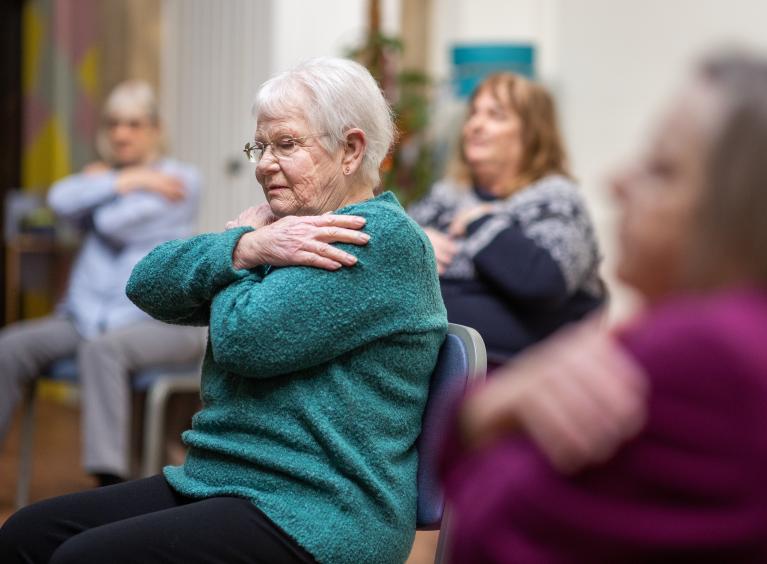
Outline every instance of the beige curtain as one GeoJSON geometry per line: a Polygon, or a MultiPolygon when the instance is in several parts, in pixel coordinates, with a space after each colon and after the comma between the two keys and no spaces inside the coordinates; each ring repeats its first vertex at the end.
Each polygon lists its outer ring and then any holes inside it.
{"type": "Polygon", "coordinates": [[[103,33],[103,56],[101,60],[103,83],[103,93],[107,93],[120,82],[127,79],[140,79],[148,81],[160,95],[161,23],[162,9],[161,0],[103,0],[101,4],[104,18],[103,33]]]}
{"type": "Polygon", "coordinates": [[[406,48],[403,54],[403,68],[407,70],[419,71],[424,73],[428,72],[429,33],[431,25],[432,0],[401,0],[401,18],[402,40],[406,48]]]}

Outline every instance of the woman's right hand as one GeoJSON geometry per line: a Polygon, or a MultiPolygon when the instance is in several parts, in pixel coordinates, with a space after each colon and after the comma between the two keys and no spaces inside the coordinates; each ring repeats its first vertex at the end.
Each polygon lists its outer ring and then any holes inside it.
{"type": "Polygon", "coordinates": [[[359,216],[326,214],[318,216],[287,216],[242,236],[234,250],[232,258],[234,269],[247,269],[264,264],[276,266],[308,266],[330,270],[337,270],[343,266],[352,267],[357,261],[356,257],[335,247],[332,243],[346,243],[358,245],[366,245],[370,236],[361,231],[365,224],[365,219],[359,216]]]}
{"type": "Polygon", "coordinates": [[[524,432],[532,439],[555,467],[564,472],[572,472],[586,465],[603,461],[609,458],[619,446],[641,429],[645,418],[648,386],[643,371],[613,339],[590,320],[573,328],[565,329],[547,341],[521,354],[498,372],[483,386],[468,396],[461,410],[460,421],[464,439],[469,447],[481,447],[509,434],[524,432]]]}
{"type": "Polygon", "coordinates": [[[433,247],[437,263],[438,274],[442,275],[445,271],[452,261],[457,251],[457,245],[449,236],[433,228],[425,228],[424,231],[431,243],[433,247]]]}

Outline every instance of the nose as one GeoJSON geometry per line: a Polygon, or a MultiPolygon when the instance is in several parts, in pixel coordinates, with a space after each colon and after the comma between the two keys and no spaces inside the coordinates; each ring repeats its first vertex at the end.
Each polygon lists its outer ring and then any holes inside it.
{"type": "Polygon", "coordinates": [[[256,167],[256,176],[268,176],[269,174],[273,174],[279,171],[279,163],[277,158],[273,154],[271,150],[271,146],[267,146],[256,167]]]}
{"type": "Polygon", "coordinates": [[[483,118],[479,112],[470,115],[465,124],[465,131],[475,131],[481,128],[484,122],[483,118]]]}
{"type": "Polygon", "coordinates": [[[629,197],[632,185],[635,182],[640,171],[637,166],[624,166],[611,174],[608,181],[611,194],[616,201],[623,202],[629,197]]]}
{"type": "Polygon", "coordinates": [[[132,139],[133,135],[133,130],[130,126],[126,124],[120,123],[112,128],[109,133],[112,140],[117,141],[123,142],[132,139]]]}

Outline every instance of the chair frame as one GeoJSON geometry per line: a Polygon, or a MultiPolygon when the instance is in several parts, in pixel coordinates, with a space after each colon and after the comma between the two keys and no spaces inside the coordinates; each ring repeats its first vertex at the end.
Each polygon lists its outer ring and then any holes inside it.
{"type": "MultiPolygon", "coordinates": [[[[165,432],[165,423],[168,400],[172,394],[200,392],[199,371],[187,374],[175,374],[157,377],[146,393],[143,427],[143,442],[141,476],[146,477],[155,474],[161,470],[163,440],[165,432]]],[[[16,499],[17,510],[28,503],[32,459],[37,380],[25,389],[20,440],[20,460],[16,499]]],[[[479,333],[470,327],[449,323],[448,334],[457,337],[465,349],[467,362],[467,387],[486,377],[487,361],[485,345],[479,333]]],[[[435,557],[435,563],[445,562],[450,522],[449,506],[445,503],[439,528],[439,537],[435,557]]]]}
{"type": "MultiPolygon", "coordinates": [[[[147,477],[159,473],[162,467],[163,451],[163,443],[165,435],[167,405],[171,395],[178,393],[194,393],[200,391],[200,377],[199,370],[180,373],[172,372],[157,375],[151,385],[147,388],[144,406],[143,427],[143,437],[140,476],[147,477]]],[[[34,444],[34,435],[37,387],[41,378],[37,378],[25,387],[22,403],[22,413],[20,437],[19,466],[15,501],[16,509],[20,509],[29,503],[29,495],[34,444]]]]}
{"type": "MultiPolygon", "coordinates": [[[[487,370],[487,356],[484,342],[477,331],[469,327],[449,322],[448,329],[448,334],[457,337],[461,342],[465,349],[467,357],[468,372],[466,382],[467,387],[485,379],[487,370]]],[[[447,549],[450,523],[450,516],[449,505],[445,503],[439,529],[438,543],[435,554],[435,564],[447,562],[446,553],[447,549]]]]}

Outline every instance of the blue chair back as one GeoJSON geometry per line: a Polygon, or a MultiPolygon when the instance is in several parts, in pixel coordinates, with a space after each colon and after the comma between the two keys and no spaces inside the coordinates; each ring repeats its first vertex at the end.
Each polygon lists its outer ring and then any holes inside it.
{"type": "Polygon", "coordinates": [[[478,333],[473,329],[456,324],[449,324],[448,333],[442,347],[431,379],[429,395],[422,423],[422,430],[418,440],[419,465],[417,480],[418,491],[417,510],[417,528],[421,530],[436,530],[440,528],[445,508],[444,497],[439,484],[437,464],[438,452],[441,445],[441,435],[445,428],[452,404],[451,400],[461,395],[473,379],[484,379],[486,371],[486,355],[484,343],[478,333]]]}
{"type": "MultiPolygon", "coordinates": [[[[199,373],[199,360],[189,363],[157,365],[140,370],[132,375],[131,386],[134,391],[142,392],[150,389],[154,383],[161,379],[176,376],[186,376],[190,373],[199,373]]],[[[76,357],[66,357],[55,361],[49,365],[45,373],[46,377],[52,380],[74,383],[78,383],[78,370],[76,357]]]]}

